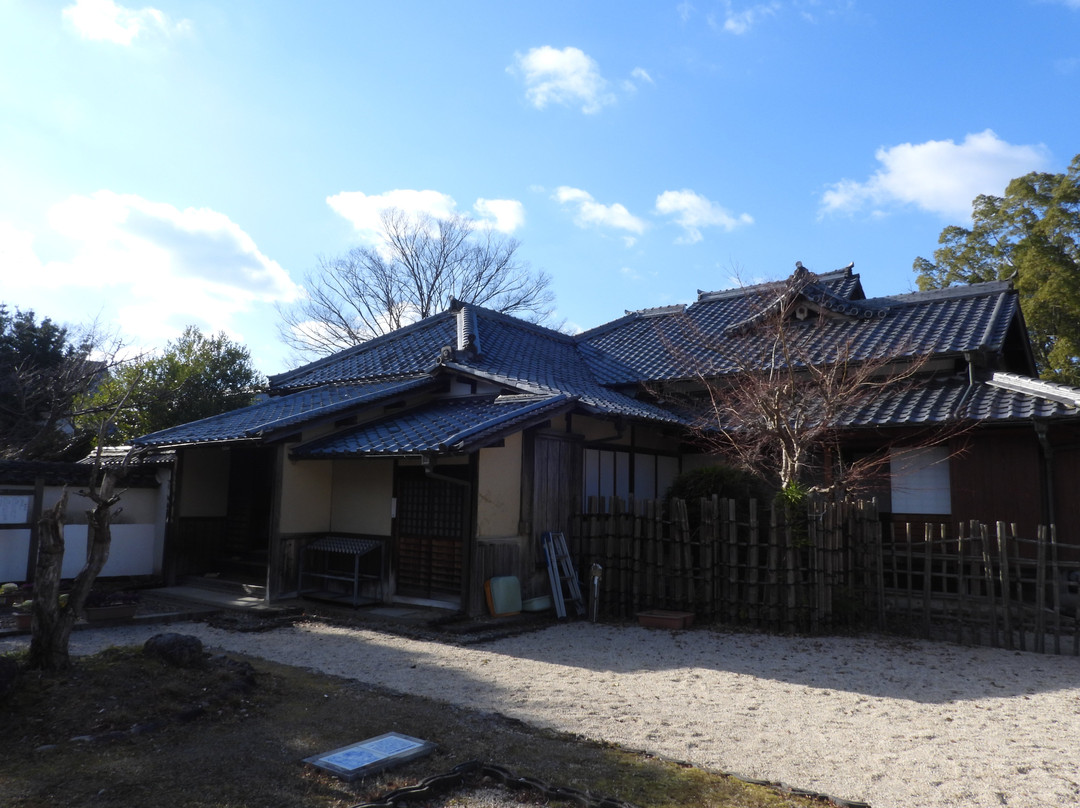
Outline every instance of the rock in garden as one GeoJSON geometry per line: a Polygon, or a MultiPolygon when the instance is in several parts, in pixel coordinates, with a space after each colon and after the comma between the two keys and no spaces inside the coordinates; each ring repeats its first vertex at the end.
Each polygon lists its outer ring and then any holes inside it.
{"type": "Polygon", "coordinates": [[[203,647],[201,640],[194,636],[175,633],[164,633],[153,636],[146,641],[143,648],[145,654],[155,656],[174,666],[187,668],[202,667],[205,663],[203,647]]]}

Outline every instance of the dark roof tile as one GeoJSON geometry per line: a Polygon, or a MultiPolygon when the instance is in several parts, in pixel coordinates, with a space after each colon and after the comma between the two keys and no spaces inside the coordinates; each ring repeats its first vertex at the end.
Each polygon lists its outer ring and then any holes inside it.
{"type": "Polygon", "coordinates": [[[299,458],[320,458],[360,454],[402,455],[443,452],[465,452],[482,446],[511,430],[515,431],[548,418],[572,405],[573,400],[564,394],[543,397],[521,396],[494,399],[490,398],[465,397],[439,400],[319,439],[294,449],[291,456],[299,458]]]}
{"type": "Polygon", "coordinates": [[[251,439],[270,433],[293,428],[317,420],[332,417],[354,408],[415,390],[431,383],[430,376],[379,380],[355,384],[330,385],[281,396],[273,396],[251,406],[146,435],[133,442],[140,446],[164,446],[251,439]]]}

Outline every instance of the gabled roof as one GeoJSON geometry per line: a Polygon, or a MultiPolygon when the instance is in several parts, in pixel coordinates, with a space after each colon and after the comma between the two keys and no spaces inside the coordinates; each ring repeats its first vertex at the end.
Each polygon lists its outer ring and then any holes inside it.
{"type": "Polygon", "coordinates": [[[847,346],[850,362],[909,355],[960,356],[967,352],[1001,353],[1012,321],[1020,315],[1017,295],[1008,282],[992,282],[923,293],[866,299],[849,267],[809,282],[794,275],[793,288],[780,284],[767,284],[719,293],[699,293],[699,300],[680,313],[648,317],[632,314],[579,336],[582,352],[599,380],[606,385],[621,385],[688,378],[698,374],[721,375],[744,371],[737,358],[753,352],[755,335],[744,328],[777,302],[801,295],[834,315],[790,322],[791,334],[801,341],[802,352],[816,362],[833,362],[837,344],[847,346]]]}
{"type": "Polygon", "coordinates": [[[440,368],[456,371],[524,392],[539,394],[565,394],[577,398],[583,407],[598,413],[653,420],[679,422],[669,411],[603,386],[579,351],[577,340],[569,335],[482,308],[457,303],[458,307],[285,374],[270,378],[272,390],[283,391],[330,383],[353,383],[399,369],[403,373],[432,372],[440,368]],[[470,350],[469,345],[482,345],[482,353],[470,350]]]}
{"type": "Polygon", "coordinates": [[[358,455],[410,455],[432,453],[464,453],[489,445],[507,434],[547,420],[557,413],[568,410],[575,402],[565,394],[552,396],[466,397],[442,399],[316,440],[295,448],[290,454],[295,458],[321,458],[358,455]]]}

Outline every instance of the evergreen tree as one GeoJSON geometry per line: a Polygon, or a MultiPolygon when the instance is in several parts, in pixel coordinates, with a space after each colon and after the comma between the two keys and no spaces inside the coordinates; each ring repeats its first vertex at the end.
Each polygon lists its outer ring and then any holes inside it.
{"type": "Polygon", "coordinates": [[[1015,278],[1040,375],[1045,379],[1080,386],[1080,155],[1075,156],[1065,175],[1034,172],[1010,181],[1003,197],[981,195],[973,201],[972,227],[949,226],[942,231],[933,262],[919,256],[914,263],[920,289],[929,290],[960,284],[1015,278]]]}

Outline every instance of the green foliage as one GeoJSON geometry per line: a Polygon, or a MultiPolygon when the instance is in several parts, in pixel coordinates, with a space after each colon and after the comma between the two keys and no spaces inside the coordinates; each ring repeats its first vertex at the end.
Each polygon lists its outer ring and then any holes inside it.
{"type": "Polygon", "coordinates": [[[222,333],[212,337],[204,336],[195,326],[189,326],[178,339],[169,343],[161,356],[132,362],[115,369],[88,400],[86,410],[91,411],[114,407],[117,402],[123,402],[113,420],[113,428],[108,437],[110,443],[125,443],[137,437],[181,424],[215,415],[250,404],[265,381],[254,367],[247,349],[231,341],[222,333]]]}
{"type": "Polygon", "coordinates": [[[72,343],[67,329],[46,318],[38,322],[33,311],[12,310],[0,303],[0,457],[24,460],[50,460],[73,459],[87,446],[72,429],[70,418],[73,402],[92,382],[98,369],[89,361],[90,345],[72,343]]]}
{"type": "Polygon", "coordinates": [[[667,494],[667,499],[678,498],[689,502],[715,495],[720,497],[741,500],[755,499],[768,500],[772,493],[765,481],[761,478],[743,470],[723,465],[714,465],[685,472],[677,476],[667,494]]]}
{"type": "Polygon", "coordinates": [[[778,500],[784,504],[788,509],[792,509],[805,506],[808,500],[810,492],[806,486],[797,481],[792,480],[777,493],[778,500]]]}
{"type": "Polygon", "coordinates": [[[669,513],[671,499],[681,499],[686,502],[688,519],[692,529],[696,529],[701,522],[700,499],[715,496],[735,500],[738,511],[743,517],[748,514],[750,499],[758,502],[759,518],[763,518],[769,502],[774,493],[765,480],[747,471],[724,465],[714,465],[685,472],[676,477],[666,496],[669,513]]]}
{"type": "Polygon", "coordinates": [[[980,196],[973,201],[973,222],[970,229],[951,225],[942,231],[933,262],[920,257],[913,262],[920,289],[935,289],[957,284],[1015,278],[1040,375],[1045,379],[1080,386],[1080,155],[1075,156],[1066,174],[1032,173],[1009,182],[1004,197],[980,196]]]}

